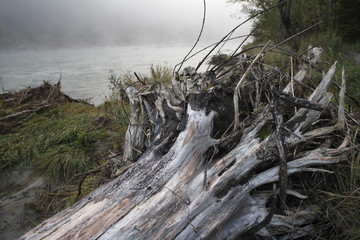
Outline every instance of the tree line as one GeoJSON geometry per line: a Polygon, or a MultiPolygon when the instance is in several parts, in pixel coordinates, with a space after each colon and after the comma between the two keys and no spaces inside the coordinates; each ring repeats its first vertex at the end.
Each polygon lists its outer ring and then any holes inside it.
{"type": "Polygon", "coordinates": [[[317,23],[322,23],[308,31],[300,37],[292,39],[289,44],[293,50],[299,50],[301,43],[304,39],[308,39],[312,37],[322,35],[326,35],[325,39],[332,39],[335,37],[340,37],[342,41],[350,43],[356,42],[360,36],[360,16],[358,13],[360,9],[360,1],[346,0],[228,0],[228,2],[235,3],[239,3],[243,5],[244,12],[251,16],[260,12],[265,11],[263,14],[258,15],[253,24],[254,38],[255,42],[265,39],[271,39],[275,41],[279,41],[292,36],[304,29],[317,23]],[[265,10],[273,8],[270,12],[265,10]]]}

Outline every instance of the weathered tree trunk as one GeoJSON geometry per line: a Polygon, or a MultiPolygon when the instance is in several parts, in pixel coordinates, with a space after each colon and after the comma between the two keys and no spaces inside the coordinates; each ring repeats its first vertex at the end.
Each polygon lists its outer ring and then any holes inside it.
{"type": "MultiPolygon", "coordinates": [[[[234,119],[233,90],[249,62],[240,58],[238,64],[219,73],[198,74],[191,68],[186,68],[183,74],[174,78],[172,86],[168,88],[161,86],[156,90],[128,88],[128,95],[132,103],[131,120],[127,136],[126,159],[136,158],[134,152],[144,151],[135,164],[126,172],[111,182],[102,186],[75,204],[47,220],[26,234],[20,239],[232,239],[246,235],[271,236],[276,235],[295,239],[315,233],[313,224],[321,207],[321,203],[308,206],[295,201],[290,206],[285,198],[305,199],[301,189],[291,187],[287,178],[293,174],[301,172],[327,171],[318,167],[344,161],[348,152],[343,104],[345,91],[345,80],[340,95],[340,108],[332,123],[325,126],[319,123],[330,103],[332,95],[326,91],[336,70],[336,63],[329,69],[318,86],[307,100],[289,97],[290,85],[278,91],[279,86],[271,86],[275,70],[271,69],[255,72],[261,68],[261,63],[253,65],[252,72],[239,92],[240,96],[239,127],[233,128],[234,119]],[[335,148],[330,148],[326,136],[336,130],[343,137],[331,142],[335,148]],[[293,105],[301,109],[295,112],[293,105]]],[[[295,77],[295,83],[300,83],[308,72],[305,66],[295,77]]]]}

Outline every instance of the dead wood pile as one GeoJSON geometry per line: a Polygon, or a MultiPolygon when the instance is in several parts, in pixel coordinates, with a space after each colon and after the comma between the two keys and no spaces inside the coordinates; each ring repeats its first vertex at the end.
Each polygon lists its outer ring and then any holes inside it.
{"type": "Polygon", "coordinates": [[[76,100],[71,98],[67,95],[61,92],[61,81],[54,85],[48,82],[44,81],[42,85],[38,87],[33,88],[29,87],[20,91],[15,92],[11,92],[0,94],[1,107],[0,114],[0,134],[8,133],[14,130],[14,128],[20,125],[31,118],[35,114],[40,112],[47,108],[52,107],[56,107],[62,104],[73,102],[78,102],[81,100],[76,100]]]}
{"type": "Polygon", "coordinates": [[[124,150],[124,161],[138,161],[121,176],[96,190],[72,206],[47,220],[23,236],[22,239],[236,239],[247,236],[266,237],[275,236],[280,239],[294,239],[315,235],[322,229],[315,227],[322,210],[322,203],[316,200],[304,185],[315,180],[306,172],[330,174],[328,166],[345,160],[356,148],[352,140],[358,122],[344,108],[346,80],[343,68],[341,90],[336,98],[328,89],[337,69],[336,62],[324,72],[321,82],[314,87],[307,84],[306,80],[311,72],[311,67],[320,59],[321,49],[313,48],[309,58],[294,76],[289,76],[278,69],[263,63],[261,52],[254,58],[242,54],[234,55],[230,60],[220,61],[207,72],[201,73],[190,67],[184,69],[181,74],[175,74],[170,85],[146,85],[141,81],[125,89],[130,101],[131,115],[124,150]]]}

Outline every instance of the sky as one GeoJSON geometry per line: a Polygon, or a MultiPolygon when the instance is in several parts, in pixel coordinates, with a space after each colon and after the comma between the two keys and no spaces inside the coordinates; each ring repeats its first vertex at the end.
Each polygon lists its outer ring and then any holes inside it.
{"type": "MultiPolygon", "coordinates": [[[[203,17],[203,0],[0,0],[0,48],[19,47],[66,47],[110,45],[159,44],[169,44],[194,42],[200,30],[203,17]]],[[[209,43],[215,42],[220,39],[229,31],[247,18],[241,14],[240,5],[229,4],[224,0],[206,0],[206,18],[202,41],[209,43]]],[[[250,25],[248,24],[238,30],[237,35],[249,34],[250,25]]]]}

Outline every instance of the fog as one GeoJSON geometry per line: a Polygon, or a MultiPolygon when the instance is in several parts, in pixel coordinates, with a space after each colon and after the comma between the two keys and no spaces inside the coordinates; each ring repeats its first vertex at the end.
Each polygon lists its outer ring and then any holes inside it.
{"type": "MultiPolygon", "coordinates": [[[[0,0],[0,48],[43,48],[118,45],[151,44],[165,44],[188,43],[195,41],[200,30],[203,16],[203,0],[197,0],[0,0]]],[[[208,43],[217,41],[226,33],[246,18],[241,16],[241,10],[239,5],[227,4],[225,0],[207,0],[207,12],[204,32],[201,41],[208,43]]],[[[249,23],[238,31],[237,35],[247,34],[249,30],[249,23]]]]}

